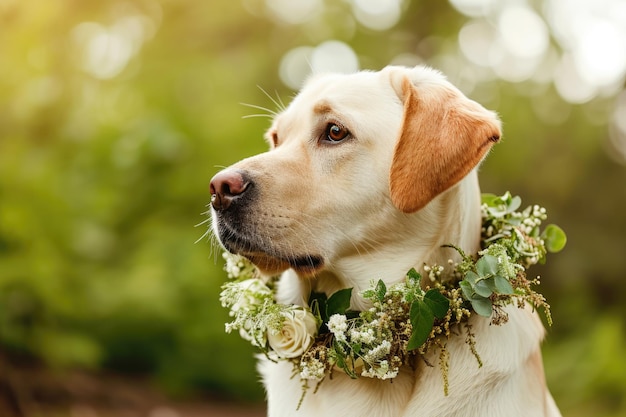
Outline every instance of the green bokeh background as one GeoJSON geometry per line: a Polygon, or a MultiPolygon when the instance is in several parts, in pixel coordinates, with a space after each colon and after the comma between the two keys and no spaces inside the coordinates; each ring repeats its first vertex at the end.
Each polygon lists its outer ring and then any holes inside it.
{"type": "MultiPolygon", "coordinates": [[[[255,111],[239,103],[275,107],[257,85],[288,102],[294,93],[278,77],[280,59],[292,48],[338,39],[353,47],[363,68],[380,69],[402,53],[420,54],[425,63],[437,65],[444,55],[458,50],[457,33],[468,19],[445,2],[405,1],[401,20],[387,31],[375,31],[354,23],[348,3],[326,1],[326,11],[307,24],[289,25],[266,13],[262,1],[138,0],[82,1],[0,0],[0,350],[5,358],[38,361],[52,369],[89,369],[148,375],[173,397],[209,392],[240,401],[262,401],[263,394],[254,371],[253,350],[235,335],[225,335],[222,327],[228,316],[218,303],[218,290],[225,277],[219,252],[205,235],[207,211],[209,179],[222,167],[266,149],[262,134],[269,123],[266,118],[241,118],[255,111]],[[117,74],[100,78],[85,70],[79,23],[96,22],[106,28],[126,16],[143,16],[148,32],[117,74]]],[[[543,349],[549,385],[565,416],[626,416],[626,168],[606,145],[615,95],[607,95],[576,106],[563,101],[551,85],[536,91],[532,82],[512,83],[494,79],[476,89],[473,96],[487,107],[498,111],[504,122],[504,141],[496,147],[480,171],[483,190],[498,194],[510,189],[528,203],[540,202],[569,235],[568,247],[536,270],[553,311],[554,323],[543,349]],[[542,102],[548,117],[537,117],[536,102],[542,102]],[[547,122],[550,112],[563,115],[558,123],[547,122]]]]}

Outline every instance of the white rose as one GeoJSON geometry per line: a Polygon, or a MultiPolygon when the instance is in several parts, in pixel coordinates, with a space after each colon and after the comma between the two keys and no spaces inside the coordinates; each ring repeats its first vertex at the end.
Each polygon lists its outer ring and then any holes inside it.
{"type": "Polygon", "coordinates": [[[317,320],[313,314],[305,310],[298,309],[282,313],[284,318],[281,331],[269,331],[267,337],[270,346],[280,358],[294,358],[302,355],[312,344],[317,331],[317,320]]]}
{"type": "Polygon", "coordinates": [[[240,295],[236,302],[231,306],[231,311],[236,312],[241,310],[250,311],[263,304],[263,301],[272,294],[270,289],[259,279],[249,279],[238,283],[240,295]]]}

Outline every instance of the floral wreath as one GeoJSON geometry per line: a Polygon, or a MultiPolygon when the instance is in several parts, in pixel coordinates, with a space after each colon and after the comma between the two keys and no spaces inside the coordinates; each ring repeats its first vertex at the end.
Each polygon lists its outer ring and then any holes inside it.
{"type": "Polygon", "coordinates": [[[464,328],[468,347],[481,367],[482,360],[475,348],[475,338],[468,320],[474,314],[488,318],[496,325],[505,324],[509,318],[503,307],[513,303],[521,308],[527,303],[544,311],[548,324],[552,324],[549,305],[543,296],[531,287],[539,284],[539,277],[529,281],[525,269],[537,263],[544,263],[547,252],[558,252],[565,246],[566,236],[562,229],[552,224],[541,230],[540,226],[547,217],[545,208],[533,204],[520,212],[521,199],[507,192],[502,196],[482,194],[481,252],[471,257],[452,244],[445,246],[453,248],[461,255],[461,262],[448,261],[448,265],[423,265],[427,283],[422,285],[422,275],[414,269],[409,270],[404,281],[387,287],[381,279],[359,294],[372,305],[368,310],[359,312],[350,310],[351,288],[341,290],[329,296],[319,293],[311,292],[307,307],[277,303],[273,295],[277,277],[263,280],[253,265],[243,257],[225,252],[225,270],[231,280],[223,285],[220,300],[223,306],[230,309],[231,322],[226,324],[226,333],[237,329],[241,336],[259,349],[272,361],[292,361],[295,373],[302,379],[303,393],[308,389],[308,380],[320,383],[337,368],[353,378],[364,377],[383,379],[395,378],[403,365],[415,364],[414,359],[438,349],[444,384],[444,393],[448,395],[448,369],[449,357],[445,341],[454,334],[450,329],[455,325],[464,328]]]}

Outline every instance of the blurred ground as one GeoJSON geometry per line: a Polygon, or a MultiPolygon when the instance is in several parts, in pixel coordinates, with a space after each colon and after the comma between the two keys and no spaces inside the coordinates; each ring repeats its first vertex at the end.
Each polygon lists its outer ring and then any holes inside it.
{"type": "Polygon", "coordinates": [[[226,416],[239,417],[260,417],[265,415],[264,405],[238,404],[214,397],[197,398],[181,400],[171,400],[146,379],[102,373],[92,373],[76,371],[55,372],[33,364],[23,365],[7,365],[7,361],[0,361],[0,370],[4,377],[0,381],[0,417],[7,417],[222,417],[226,416]]]}

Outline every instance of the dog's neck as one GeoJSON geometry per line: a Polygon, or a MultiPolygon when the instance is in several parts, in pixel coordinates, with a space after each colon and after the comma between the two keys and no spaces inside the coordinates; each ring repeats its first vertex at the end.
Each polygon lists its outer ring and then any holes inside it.
{"type": "MultiPolygon", "coordinates": [[[[412,214],[393,214],[404,218],[402,222],[389,222],[396,225],[397,230],[387,230],[386,236],[394,236],[394,240],[377,246],[376,250],[356,247],[353,253],[345,254],[329,263],[326,269],[312,278],[297,277],[291,270],[282,278],[298,284],[288,286],[300,288],[300,294],[277,294],[281,300],[299,304],[308,299],[309,293],[313,291],[330,294],[344,288],[352,288],[355,295],[369,287],[372,281],[383,280],[388,286],[402,281],[409,269],[414,268],[423,274],[425,265],[446,265],[449,260],[458,261],[460,257],[456,250],[441,245],[453,244],[468,254],[474,254],[479,250],[481,221],[480,210],[480,192],[476,172],[472,171],[467,177],[450,189],[438,196],[419,212],[412,214]]],[[[353,296],[353,308],[359,310],[367,308],[360,297],[353,296]]]]}

